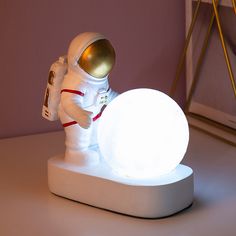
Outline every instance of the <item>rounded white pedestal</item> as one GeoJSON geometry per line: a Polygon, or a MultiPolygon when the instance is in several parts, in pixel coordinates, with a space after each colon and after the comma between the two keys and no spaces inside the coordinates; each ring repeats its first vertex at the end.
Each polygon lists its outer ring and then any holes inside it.
{"type": "Polygon", "coordinates": [[[133,216],[147,218],[158,218],[168,216],[178,212],[191,205],[193,198],[193,172],[191,168],[180,164],[176,169],[169,173],[160,177],[146,180],[141,180],[121,177],[112,172],[107,165],[103,162],[95,166],[83,167],[65,162],[62,155],[51,158],[48,162],[48,182],[50,191],[60,196],[64,197],[93,206],[133,216]]]}

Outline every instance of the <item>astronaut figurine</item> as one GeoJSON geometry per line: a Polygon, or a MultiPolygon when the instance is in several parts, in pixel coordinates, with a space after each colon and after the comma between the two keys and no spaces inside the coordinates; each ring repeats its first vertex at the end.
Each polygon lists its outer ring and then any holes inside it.
{"type": "Polygon", "coordinates": [[[65,146],[66,144],[65,159],[66,161],[82,165],[88,165],[96,163],[99,161],[99,157],[96,151],[97,145],[97,126],[101,115],[105,107],[111,100],[117,96],[117,93],[112,90],[109,86],[108,79],[108,75],[115,63],[115,52],[110,42],[102,35],[98,33],[88,32],[79,35],[73,39],[69,47],[67,58],[68,58],[68,70],[61,85],[61,97],[59,107],[59,116],[65,131],[66,137],[65,146]]]}

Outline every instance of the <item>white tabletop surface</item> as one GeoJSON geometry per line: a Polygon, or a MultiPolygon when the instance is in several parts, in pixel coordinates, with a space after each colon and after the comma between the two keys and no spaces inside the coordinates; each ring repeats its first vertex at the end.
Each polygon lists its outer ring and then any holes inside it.
{"type": "Polygon", "coordinates": [[[58,132],[0,140],[0,236],[14,235],[35,236],[39,235],[46,236],[68,236],[72,235],[81,236],[133,236],[152,236],[156,235],[165,236],[201,236],[206,235],[223,236],[236,236],[236,148],[191,128],[190,143],[189,148],[183,163],[189,165],[194,170],[195,198],[192,207],[178,214],[167,218],[151,220],[130,217],[95,208],[56,196],[49,192],[47,185],[47,159],[54,155],[64,152],[64,132],[58,132]]]}

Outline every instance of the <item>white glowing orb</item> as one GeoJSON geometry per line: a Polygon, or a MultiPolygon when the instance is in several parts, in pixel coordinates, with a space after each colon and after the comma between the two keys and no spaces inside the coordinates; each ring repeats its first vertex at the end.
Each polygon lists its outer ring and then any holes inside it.
{"type": "Polygon", "coordinates": [[[101,116],[98,131],[98,142],[101,153],[107,163],[117,174],[125,177],[140,178],[153,178],[169,172],[176,168],[183,158],[187,148],[189,139],[189,130],[186,118],[182,110],[175,101],[165,94],[159,91],[151,89],[135,89],[124,93],[115,98],[106,108],[101,116]]]}

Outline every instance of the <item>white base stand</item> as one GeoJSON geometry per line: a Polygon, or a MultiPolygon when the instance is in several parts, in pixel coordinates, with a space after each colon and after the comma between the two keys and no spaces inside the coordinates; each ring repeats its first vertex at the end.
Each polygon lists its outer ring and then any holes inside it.
{"type": "Polygon", "coordinates": [[[191,205],[193,198],[193,172],[191,168],[183,165],[178,165],[177,168],[170,173],[154,179],[142,180],[121,177],[112,172],[107,165],[103,162],[95,166],[86,167],[65,162],[63,156],[57,156],[52,158],[48,162],[48,181],[50,191],[58,195],[93,206],[133,216],[147,218],[158,218],[168,216],[178,212],[191,205]]]}

